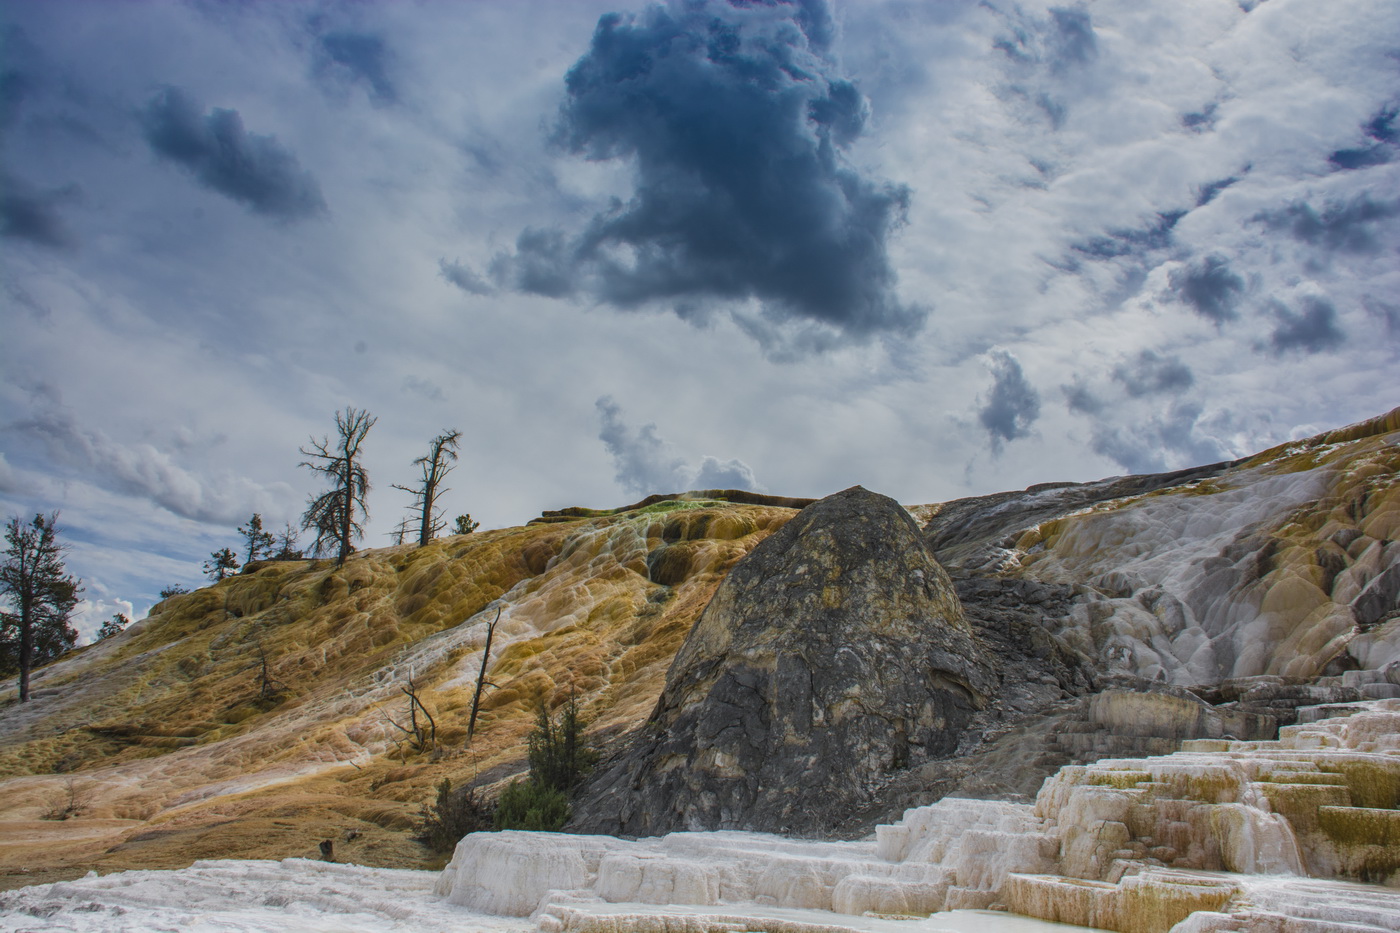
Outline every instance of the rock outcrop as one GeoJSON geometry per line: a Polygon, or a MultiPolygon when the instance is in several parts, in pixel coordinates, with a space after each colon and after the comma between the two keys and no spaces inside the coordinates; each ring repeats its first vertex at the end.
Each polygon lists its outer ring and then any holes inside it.
{"type": "Polygon", "coordinates": [[[679,829],[739,829],[821,834],[897,770],[956,749],[963,729],[995,684],[991,666],[965,620],[951,583],[905,510],[891,499],[855,486],[809,506],[737,564],[708,605],[675,658],[655,712],[627,752],[598,778],[578,806],[582,830],[647,836],[679,829]]]}

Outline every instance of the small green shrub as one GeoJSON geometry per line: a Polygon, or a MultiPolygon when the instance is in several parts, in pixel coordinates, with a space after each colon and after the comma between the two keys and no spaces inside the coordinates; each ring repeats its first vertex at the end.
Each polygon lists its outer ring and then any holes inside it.
{"type": "Polygon", "coordinates": [[[559,831],[568,820],[570,813],[567,797],[562,791],[530,780],[513,782],[501,793],[495,813],[494,827],[498,830],[516,829],[520,830],[559,831]]]}
{"type": "Polygon", "coordinates": [[[491,830],[496,815],[490,804],[471,786],[452,787],[450,779],[444,778],[437,786],[437,797],[433,804],[423,806],[416,837],[434,852],[450,852],[460,839],[472,832],[491,830]]]}

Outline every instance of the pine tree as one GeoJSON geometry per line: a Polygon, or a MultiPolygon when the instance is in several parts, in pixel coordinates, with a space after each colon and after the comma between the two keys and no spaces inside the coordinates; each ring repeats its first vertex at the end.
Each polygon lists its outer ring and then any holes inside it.
{"type": "Polygon", "coordinates": [[[203,563],[203,572],[217,583],[236,572],[239,566],[235,553],[230,548],[226,547],[211,553],[210,558],[203,563]]]}
{"type": "Polygon", "coordinates": [[[102,625],[98,630],[95,637],[95,641],[100,641],[121,633],[131,622],[130,618],[121,613],[116,613],[108,620],[104,621],[102,625]]]}
{"type": "Polygon", "coordinates": [[[261,556],[270,555],[275,547],[276,540],[273,534],[264,530],[260,513],[254,513],[245,526],[241,526],[236,530],[242,536],[247,547],[247,555],[243,563],[246,565],[256,560],[261,556]]]}
{"type": "Polygon", "coordinates": [[[77,579],[66,573],[62,555],[67,547],[57,541],[56,512],[46,517],[39,513],[27,524],[14,516],[7,522],[5,536],[7,546],[0,569],[0,594],[9,602],[12,612],[0,613],[0,667],[19,672],[19,701],[28,702],[31,669],[58,657],[76,645],[77,633],[69,624],[69,619],[78,602],[82,587],[77,579]]]}

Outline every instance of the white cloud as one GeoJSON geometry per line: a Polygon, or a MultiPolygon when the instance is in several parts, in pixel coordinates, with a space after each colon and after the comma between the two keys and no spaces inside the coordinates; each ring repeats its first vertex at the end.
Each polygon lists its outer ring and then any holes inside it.
{"type": "MultiPolygon", "coordinates": [[[[25,36],[25,91],[0,142],[5,168],[37,191],[82,190],[60,210],[77,246],[61,252],[11,237],[0,274],[19,307],[0,342],[0,503],[11,513],[59,508],[74,536],[73,569],[138,608],[166,583],[199,581],[198,563],[255,510],[279,528],[315,489],[295,450],[349,404],[381,417],[367,441],[373,491],[369,543],[385,543],[402,504],[389,485],[407,480],[428,439],[449,426],[465,433],[448,507],[500,527],[566,504],[614,505],[635,487],[762,484],[777,495],[823,495],[858,482],[911,503],[1243,453],[1286,439],[1297,426],[1346,424],[1394,403],[1375,396],[1400,363],[1400,230],[1394,218],[1347,211],[1400,191],[1400,157],[1342,168],[1333,154],[1380,144],[1366,128],[1395,103],[1392,50],[1400,47],[1400,23],[1389,0],[1269,0],[1248,12],[1233,0],[917,4],[899,0],[842,4],[836,57],[872,103],[868,133],[848,153],[860,174],[910,186],[908,221],[887,240],[900,301],[930,310],[922,332],[774,364],[722,313],[697,328],[669,313],[631,313],[480,288],[490,260],[528,226],[579,229],[632,189],[629,169],[552,152],[548,143],[569,68],[586,52],[600,14],[641,9],[641,3],[531,1],[526,3],[328,7],[314,30],[298,5],[82,4],[85,30],[73,30],[74,2],[10,5],[3,16],[25,36]],[[161,86],[176,86],[276,140],[317,180],[328,215],[282,224],[190,181],[151,154],[135,115],[161,86]],[[1000,435],[979,418],[996,392],[982,360],[996,348],[1013,358],[1039,409],[1011,405],[1000,435]],[[628,410],[629,467],[599,441],[596,399],[611,394],[628,410]],[[327,57],[326,34],[368,36],[378,58],[327,57]],[[1081,387],[1095,403],[1072,408],[1060,386],[1081,387]],[[455,286],[443,269],[473,270],[455,286]]],[[[755,306],[735,305],[738,322],[762,328],[755,306]]]]}
{"type": "Polygon", "coordinates": [[[625,490],[640,496],[697,490],[732,489],[762,491],[750,466],[737,459],[720,460],[712,456],[703,456],[697,466],[689,466],[659,434],[656,424],[650,422],[635,430],[626,423],[621,407],[610,397],[604,395],[595,402],[601,427],[599,437],[613,461],[617,483],[625,490]]]}

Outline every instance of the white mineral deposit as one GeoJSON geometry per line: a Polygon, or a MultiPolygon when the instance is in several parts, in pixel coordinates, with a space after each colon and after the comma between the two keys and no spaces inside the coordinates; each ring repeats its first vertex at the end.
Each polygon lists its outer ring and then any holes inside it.
{"type": "Polygon", "coordinates": [[[1134,933],[1324,933],[1382,933],[1400,928],[1400,700],[1358,702],[1337,716],[1283,729],[1277,741],[1196,740],[1174,755],[1066,767],[1046,782],[1034,804],[949,798],[907,811],[898,823],[878,827],[874,839],[858,842],[819,842],[740,832],[684,832],[640,840],[525,832],[479,833],[464,838],[433,889],[448,902],[476,911],[534,919],[545,932],[758,929],[850,928],[851,917],[961,916],[964,910],[995,908],[1024,916],[1134,933]],[[1326,788],[1328,805],[1318,808],[1318,788],[1326,788]]]}

